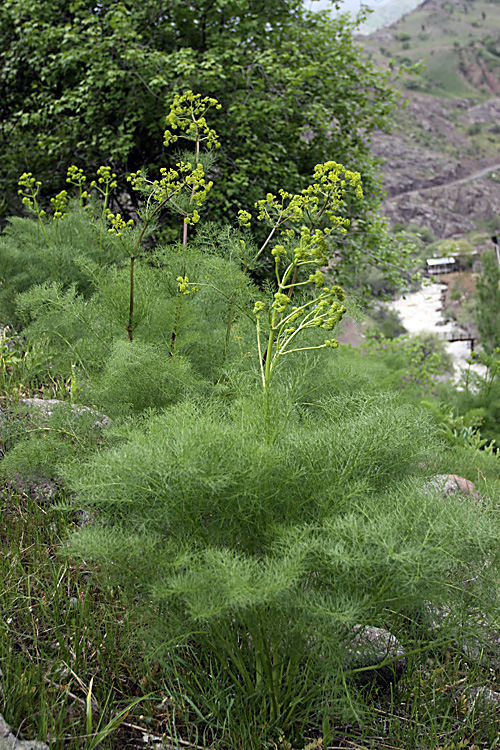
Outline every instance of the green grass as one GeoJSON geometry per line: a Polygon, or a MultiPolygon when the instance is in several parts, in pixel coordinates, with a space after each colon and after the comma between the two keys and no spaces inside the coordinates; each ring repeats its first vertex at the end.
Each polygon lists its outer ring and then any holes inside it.
{"type": "MultiPolygon", "coordinates": [[[[0,662],[3,671],[0,710],[7,722],[25,738],[49,741],[52,750],[91,748],[94,735],[115,715],[135,699],[151,692],[151,677],[145,670],[138,654],[131,646],[129,617],[113,591],[99,588],[90,567],[62,560],[58,554],[74,523],[68,516],[46,505],[40,505],[22,494],[4,489],[0,497],[0,534],[2,553],[0,560],[0,579],[3,583],[0,595],[0,662]],[[87,702],[92,679],[92,732],[88,732],[87,702]]],[[[131,726],[131,722],[139,723],[138,714],[149,716],[154,700],[150,697],[133,711],[114,739],[101,743],[101,747],[124,747],[124,739],[140,736],[131,726]]],[[[156,702],[161,701],[161,693],[156,689],[156,702]]],[[[142,721],[145,731],[150,727],[142,721]]],[[[157,729],[157,721],[150,728],[157,729]]]]}
{"type": "MultiPolygon", "coordinates": [[[[243,746],[218,743],[206,732],[209,719],[198,706],[187,701],[174,704],[166,686],[172,679],[156,662],[144,662],[132,617],[122,601],[119,591],[101,583],[98,570],[92,564],[69,559],[61,554],[78,518],[49,504],[40,504],[13,489],[3,489],[0,496],[0,579],[3,584],[0,593],[0,664],[3,672],[0,711],[22,738],[48,741],[52,750],[91,750],[97,746],[105,750],[147,747],[141,739],[147,734],[166,738],[176,748],[206,747],[215,750],[244,750],[243,746]],[[130,705],[131,709],[120,726],[108,733],[105,728],[130,705]]],[[[469,661],[453,645],[431,653],[425,664],[410,661],[405,679],[391,689],[367,695],[365,715],[357,722],[331,727],[330,748],[351,748],[403,750],[466,750],[491,750],[498,746],[498,720],[489,709],[472,709],[465,689],[481,684],[500,691],[500,668],[491,661],[482,666],[469,661]]],[[[490,477],[489,490],[498,493],[497,470],[495,458],[450,452],[448,470],[462,472],[482,487],[482,477],[490,477]]],[[[278,750],[320,749],[321,732],[315,727],[306,727],[303,744],[290,746],[285,737],[278,750]]],[[[176,674],[178,682],[188,684],[193,677],[187,671],[176,674]]],[[[363,369],[359,353],[352,353],[352,366],[363,369]]],[[[341,356],[351,359],[348,349],[341,356]]]]}
{"type": "Polygon", "coordinates": [[[434,95],[464,98],[477,97],[478,92],[460,73],[458,69],[458,57],[456,51],[452,48],[448,48],[444,47],[436,50],[435,54],[429,54],[425,61],[425,66],[423,76],[426,86],[426,90],[434,95]]]}
{"type": "MultiPolygon", "coordinates": [[[[425,67],[418,85],[421,90],[436,96],[456,97],[480,100],[487,98],[491,95],[466,78],[460,68],[460,60],[465,56],[470,59],[483,60],[488,68],[498,77],[500,59],[485,47],[484,39],[495,29],[500,28],[500,5],[490,3],[485,0],[476,0],[472,3],[467,3],[468,11],[455,7],[451,13],[444,3],[440,11],[415,10],[402,18],[393,27],[393,40],[383,39],[383,55],[376,55],[377,60],[384,66],[391,57],[398,62],[406,61],[410,63],[423,62],[425,67]],[[476,44],[476,49],[472,48],[470,44],[476,44]]],[[[397,85],[404,87],[405,79],[397,85]]]]}

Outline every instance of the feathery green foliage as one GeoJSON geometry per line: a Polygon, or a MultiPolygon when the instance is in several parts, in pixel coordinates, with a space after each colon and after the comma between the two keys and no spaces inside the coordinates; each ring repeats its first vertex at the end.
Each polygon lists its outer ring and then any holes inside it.
{"type": "MultiPolygon", "coordinates": [[[[50,241],[48,246],[38,224],[34,220],[12,217],[0,237],[1,278],[0,295],[0,315],[2,320],[18,326],[20,321],[15,311],[16,295],[29,289],[34,285],[49,282],[59,283],[66,288],[74,283],[80,292],[88,297],[93,288],[79,266],[81,259],[87,257],[97,262],[101,252],[95,240],[95,230],[84,211],[77,209],[69,212],[60,225],[56,233],[55,224],[47,224],[46,231],[50,241]]],[[[117,261],[121,254],[113,244],[106,239],[103,252],[108,263],[117,261]]]]}
{"type": "MultiPolygon", "coordinates": [[[[444,442],[426,412],[381,388],[381,381],[400,389],[405,372],[419,393],[447,365],[433,340],[395,344],[382,339],[375,354],[336,357],[336,340],[324,338],[346,314],[345,293],[321,271],[336,254],[346,226],[345,201],[362,199],[360,176],[331,161],[317,165],[311,186],[293,194],[282,190],[258,203],[259,217],[269,221],[269,234],[258,250],[248,230],[249,212],[240,211],[238,231],[207,225],[191,242],[148,248],[160,208],[174,208],[189,224],[198,222],[196,207],[209,191],[199,143],[217,137],[205,121],[202,100],[178,98],[169,120],[168,141],[182,122],[195,140],[196,156],[152,181],[141,171],[130,177],[146,201],[135,228],[107,207],[115,174],[101,166],[93,190],[103,194],[88,222],[94,241],[75,232],[71,244],[60,244],[64,227],[77,226],[84,213],[60,194],[53,204],[54,222],[48,224],[36,203],[37,185],[28,174],[21,179],[38,219],[39,258],[49,263],[40,284],[22,277],[20,255],[13,256],[14,286],[4,283],[5,297],[23,324],[33,382],[60,378],[70,385],[70,402],[48,415],[21,414],[9,423],[2,476],[16,482],[18,473],[62,477],[71,496],[58,509],[85,510],[91,522],[73,534],[63,551],[95,566],[107,590],[122,595],[135,624],[133,639],[158,667],[169,701],[202,728],[203,744],[255,750],[265,744],[303,743],[304,732],[312,730],[327,747],[331,726],[345,718],[360,721],[366,706],[360,685],[367,672],[392,665],[389,656],[379,665],[359,663],[353,641],[363,626],[389,627],[413,658],[469,638],[480,629],[476,613],[496,626],[500,537],[496,508],[485,498],[474,505],[468,498],[444,500],[428,481],[443,465],[444,442]],[[254,283],[267,247],[274,257],[275,285],[254,283]],[[102,414],[72,405],[75,394],[117,421],[103,430],[102,414]],[[68,277],[58,277],[51,265],[59,258],[68,262],[68,277]],[[434,612],[450,614],[431,624],[434,612]],[[185,122],[186,103],[194,105],[185,122]]],[[[87,736],[92,732],[91,700],[94,681],[90,676],[85,694],[87,736]]],[[[83,175],[74,167],[70,177],[85,199],[83,175]]],[[[88,738],[89,748],[105,737],[88,738]]]]}
{"type": "MultiPolygon", "coordinates": [[[[330,397],[308,404],[290,402],[290,393],[275,385],[267,432],[265,417],[265,395],[258,392],[239,397],[231,406],[213,399],[201,403],[181,402],[139,427],[121,433],[124,444],[103,452],[70,473],[81,504],[93,510],[97,521],[71,538],[71,553],[96,560],[114,585],[118,584],[139,610],[152,656],[164,664],[168,674],[181,674],[182,689],[196,702],[201,694],[216,737],[221,729],[255,749],[267,737],[299,737],[306,726],[361,711],[352,683],[357,673],[349,647],[355,625],[384,625],[424,609],[427,601],[465,613],[481,599],[479,588],[469,590],[462,581],[487,558],[496,567],[498,535],[488,513],[461,501],[446,502],[422,486],[423,474],[433,471],[437,449],[425,414],[387,395],[358,392],[349,397],[333,388],[330,397]]],[[[175,679],[169,681],[169,690],[181,701],[175,679]]],[[[345,374],[340,366],[335,375],[340,382],[345,374]]]]}

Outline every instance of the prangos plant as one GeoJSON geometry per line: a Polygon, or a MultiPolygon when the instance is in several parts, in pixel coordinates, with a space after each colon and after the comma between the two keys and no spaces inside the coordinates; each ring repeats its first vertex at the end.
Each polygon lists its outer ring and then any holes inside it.
{"type": "MultiPolygon", "coordinates": [[[[414,652],[436,646],[436,633],[416,644],[408,619],[431,603],[465,619],[472,608],[491,609],[500,545],[490,509],[451,498],[446,503],[425,484],[439,448],[430,419],[420,411],[354,376],[351,368],[327,351],[338,346],[333,334],[345,311],[344,291],[335,282],[334,250],[339,234],[347,230],[347,221],[338,216],[347,190],[362,196],[359,175],[332,161],[317,165],[310,185],[296,194],[283,190],[257,203],[257,220],[267,224],[268,237],[254,252],[247,212],[239,214],[240,234],[217,227],[200,233],[188,244],[156,248],[136,270],[138,291],[134,314],[134,263],[163,208],[174,211],[194,224],[211,187],[200,148],[193,157],[179,156],[176,167],[152,179],[142,170],[129,178],[145,199],[137,227],[107,207],[104,241],[123,250],[117,264],[101,265],[82,259],[99,278],[90,299],[71,296],[47,284],[20,300],[48,339],[50,315],[63,318],[56,303],[74,307],[67,330],[55,332],[66,347],[74,342],[77,314],[83,346],[74,348],[83,364],[90,362],[88,391],[131,408],[115,411],[110,443],[81,463],[69,458],[62,470],[79,506],[91,511],[92,522],[72,536],[68,549],[86,561],[93,560],[127,600],[140,642],[162,667],[161,688],[175,711],[185,710],[186,725],[202,724],[204,746],[254,750],[287,742],[298,748],[308,727],[328,747],[329,726],[341,717],[358,717],[363,702],[353,683],[366,666],[353,663],[355,634],[366,625],[397,629],[402,644],[414,652]],[[273,258],[274,283],[258,287],[252,280],[250,255],[261,259],[266,252],[273,258]],[[119,319],[107,326],[106,294],[115,289],[119,319]],[[89,349],[89,318],[110,351],[106,353],[97,338],[89,349]],[[141,299],[147,296],[143,327],[139,327],[141,299]],[[129,290],[129,308],[121,303],[129,290]]],[[[204,121],[206,104],[191,94],[178,101],[169,121],[169,142],[178,132],[190,134],[198,145],[215,137],[204,121]]],[[[450,616],[438,637],[456,639],[458,629],[450,616]]],[[[74,170],[71,178],[83,192],[83,177],[74,170]]],[[[30,448],[19,441],[18,461],[30,448]]],[[[34,446],[45,458],[44,439],[34,446]]],[[[64,233],[71,211],[59,227],[64,233]]]]}
{"type": "Polygon", "coordinates": [[[18,193],[22,198],[22,204],[35,213],[47,244],[50,248],[50,243],[46,231],[43,220],[46,215],[44,210],[39,208],[37,199],[42,183],[34,178],[32,172],[25,172],[20,177],[18,183],[19,188],[18,193]]]}
{"type": "Polygon", "coordinates": [[[140,216],[142,220],[142,226],[138,232],[137,240],[131,243],[124,240],[123,230],[127,228],[127,224],[118,213],[116,216],[110,213],[108,217],[111,222],[110,232],[115,233],[121,240],[129,255],[130,263],[129,310],[127,330],[129,340],[133,341],[134,289],[134,264],[148,230],[162,210],[168,206],[181,213],[184,218],[184,226],[197,223],[200,217],[198,209],[206,199],[212,186],[212,182],[206,182],[203,166],[199,163],[195,167],[189,162],[179,161],[174,169],[161,169],[161,178],[151,181],[141,170],[127,177],[134,189],[140,191],[144,197],[144,204],[140,216]],[[189,207],[183,205],[182,197],[186,192],[190,194],[189,207]]]}
{"type": "MultiPolygon", "coordinates": [[[[186,246],[188,225],[195,225],[200,219],[199,209],[206,199],[213,185],[212,181],[206,181],[204,167],[200,160],[200,144],[205,141],[207,149],[219,147],[217,135],[207,124],[205,114],[210,107],[221,108],[217,100],[187,91],[181,96],[176,96],[170,112],[166,119],[170,128],[164,131],[164,146],[176,142],[179,136],[171,131],[179,130],[184,132],[184,137],[195,142],[194,162],[181,160],[172,169],[160,168],[161,179],[149,180],[144,172],[140,170],[127,178],[134,189],[143,194],[144,201],[140,215],[143,225],[136,243],[130,250],[130,276],[129,317],[127,329],[129,340],[133,340],[134,283],[134,263],[146,232],[164,208],[168,207],[183,216],[183,245],[186,246]]],[[[171,354],[175,343],[178,321],[177,314],[171,341],[171,354]]],[[[118,231],[112,224],[110,231],[118,231]]],[[[181,276],[184,276],[184,266],[181,270],[181,276]]]]}
{"type": "MultiPolygon", "coordinates": [[[[210,108],[221,109],[221,105],[215,98],[202,96],[187,90],[183,95],[176,95],[166,120],[169,127],[164,133],[164,145],[167,146],[178,141],[179,135],[173,131],[179,130],[185,139],[194,142],[195,146],[194,154],[196,167],[200,166],[200,146],[203,141],[208,151],[220,148],[220,143],[216,131],[208,126],[205,115],[210,108]]],[[[187,243],[188,223],[196,223],[185,220],[183,226],[183,246],[187,243]]],[[[196,200],[194,186],[190,202],[196,200]]],[[[196,211],[193,217],[198,216],[196,211]]]]}
{"type": "MultiPolygon", "coordinates": [[[[347,311],[343,304],[345,293],[338,285],[328,286],[321,268],[328,267],[331,262],[331,244],[336,232],[346,232],[350,220],[337,215],[337,211],[349,186],[360,199],[363,195],[360,175],[333,161],[322,164],[316,165],[312,183],[299,194],[293,195],[281,189],[278,197],[270,193],[255,205],[258,210],[257,219],[268,224],[270,228],[267,238],[256,253],[254,261],[260,257],[268,246],[272,247],[271,253],[274,259],[277,290],[271,303],[256,300],[253,310],[256,322],[257,344],[263,388],[269,390],[272,376],[281,359],[287,354],[339,346],[336,338],[324,339],[323,343],[299,346],[300,335],[309,329],[322,329],[331,333],[347,311]],[[294,298],[303,288],[307,293],[307,298],[296,305],[291,304],[294,298]],[[281,244],[271,244],[276,235],[280,238],[281,244]],[[305,279],[301,274],[305,269],[310,273],[305,279]],[[267,347],[263,346],[263,338],[267,337],[267,347]],[[267,311],[265,324],[262,318],[267,311]],[[315,285],[316,293],[310,291],[315,285]]],[[[252,217],[248,211],[239,211],[239,228],[249,228],[252,217]]],[[[193,284],[182,276],[178,278],[180,292],[187,293],[193,284]]],[[[229,331],[232,321],[232,309],[228,324],[229,331]]]]}
{"type": "MultiPolygon", "coordinates": [[[[322,731],[326,747],[329,722],[362,710],[362,701],[350,682],[360,671],[352,661],[351,641],[358,625],[403,626],[409,610],[419,611],[430,601],[462,612],[488,602],[486,579],[472,589],[460,582],[486,558],[494,562],[485,574],[493,576],[498,556],[498,533],[487,511],[457,500],[444,503],[439,497],[418,488],[420,467],[436,450],[429,422],[420,412],[379,391],[371,394],[341,389],[350,372],[325,365],[331,381],[331,395],[310,407],[292,401],[277,379],[268,396],[274,416],[283,426],[273,442],[262,438],[263,394],[256,388],[228,404],[227,397],[183,401],[134,429],[128,424],[124,444],[98,454],[72,477],[82,505],[95,511],[96,523],[73,536],[70,549],[87,561],[95,559],[113,582],[122,588],[144,629],[140,635],[151,657],[164,666],[165,692],[177,707],[193,706],[188,722],[203,723],[204,745],[257,750],[283,736],[297,748],[307,727],[322,731]]],[[[438,647],[435,632],[419,648],[438,647]]],[[[446,641],[451,633],[444,628],[438,637],[446,641]]]]}
{"type": "MultiPolygon", "coordinates": [[[[283,357],[294,352],[339,346],[336,339],[325,339],[323,343],[302,347],[298,343],[300,335],[308,329],[314,328],[332,332],[347,310],[341,303],[345,300],[344,291],[338,286],[327,286],[320,267],[328,266],[330,260],[329,241],[335,231],[345,232],[350,221],[335,214],[341,204],[348,184],[355,191],[358,198],[362,198],[361,178],[359,173],[349,171],[336,162],[331,161],[315,166],[313,183],[296,196],[281,190],[279,199],[270,193],[255,205],[259,210],[257,218],[269,224],[272,230],[256,255],[261,255],[278,229],[284,244],[276,244],[271,251],[275,261],[275,275],[277,287],[272,304],[268,307],[265,302],[256,301],[253,312],[256,316],[257,340],[263,387],[268,390],[274,371],[283,357]],[[299,305],[292,305],[293,295],[303,287],[310,288],[313,283],[317,292],[299,305]],[[262,340],[262,317],[267,308],[267,348],[263,351],[262,340]],[[312,271],[305,280],[301,280],[300,271],[312,271]]],[[[240,223],[249,223],[249,215],[240,214],[240,223]]]]}

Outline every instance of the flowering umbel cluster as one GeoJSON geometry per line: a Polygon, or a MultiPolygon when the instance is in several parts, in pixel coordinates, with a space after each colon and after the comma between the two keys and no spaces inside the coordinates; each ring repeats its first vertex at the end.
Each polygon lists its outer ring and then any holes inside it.
{"type": "MultiPolygon", "coordinates": [[[[88,192],[85,189],[85,183],[87,179],[83,172],[83,170],[74,165],[73,165],[68,168],[66,182],[79,188],[79,204],[81,208],[84,204],[84,199],[89,200],[90,196],[88,192]]],[[[90,210],[90,204],[86,204],[85,208],[90,210]]]]}
{"type": "Polygon", "coordinates": [[[116,177],[117,177],[116,173],[112,173],[110,166],[100,166],[97,171],[97,180],[93,180],[90,184],[91,187],[96,189],[103,193],[115,189],[117,186],[116,177]]]}
{"type": "MultiPolygon", "coordinates": [[[[347,170],[338,162],[330,161],[315,166],[312,183],[299,194],[293,195],[283,190],[279,190],[279,198],[269,192],[264,200],[258,201],[255,205],[258,210],[257,219],[270,224],[273,233],[279,228],[286,226],[280,232],[281,236],[294,238],[298,231],[293,225],[298,223],[302,225],[301,231],[315,236],[308,243],[312,249],[315,243],[318,249],[328,249],[328,244],[322,240],[335,230],[345,232],[350,223],[348,219],[337,215],[336,211],[342,206],[347,188],[351,188],[359,200],[363,197],[360,173],[347,170]],[[324,225],[325,221],[329,223],[321,230],[317,228],[320,223],[324,225]]],[[[246,220],[246,226],[249,219],[247,215],[239,220],[246,220]]]]}
{"type": "MultiPolygon", "coordinates": [[[[20,177],[18,183],[19,188],[18,195],[22,196],[22,204],[35,211],[37,205],[36,198],[40,190],[42,183],[34,178],[32,172],[25,172],[20,177]]],[[[39,216],[45,216],[45,211],[37,212],[39,216]]]]}
{"type": "Polygon", "coordinates": [[[179,130],[183,137],[196,143],[198,152],[200,142],[205,141],[207,149],[220,148],[220,143],[216,131],[208,126],[205,115],[210,108],[222,109],[216,98],[208,97],[203,97],[199,94],[195,94],[191,91],[187,91],[183,94],[175,96],[169,113],[166,118],[168,128],[164,133],[164,145],[167,146],[177,141],[180,135],[174,132],[179,130]]]}
{"type": "Polygon", "coordinates": [[[160,170],[161,178],[156,180],[149,180],[144,172],[140,170],[130,175],[127,179],[135,190],[139,191],[146,196],[146,213],[154,203],[161,205],[168,203],[175,209],[184,216],[185,224],[195,224],[201,219],[197,209],[205,201],[213,185],[212,181],[206,181],[203,167],[200,163],[194,166],[189,162],[179,161],[174,168],[168,169],[164,168],[160,170]],[[184,192],[188,194],[190,201],[189,209],[182,205],[178,200],[184,192]]]}
{"type": "Polygon", "coordinates": [[[108,229],[108,233],[114,234],[118,237],[122,237],[124,230],[129,230],[133,228],[134,223],[132,219],[125,221],[122,217],[120,213],[114,214],[109,210],[106,217],[110,225],[108,229]]]}
{"type": "Polygon", "coordinates": [[[50,200],[53,211],[53,220],[57,221],[64,218],[67,214],[69,198],[67,190],[63,190],[50,200]]]}
{"type": "MultiPolygon", "coordinates": [[[[299,194],[292,194],[280,189],[278,197],[269,193],[265,199],[257,202],[258,219],[269,224],[272,229],[258,254],[262,253],[278,229],[282,241],[274,246],[271,252],[275,262],[275,274],[278,289],[271,305],[257,300],[253,311],[256,317],[257,338],[263,385],[267,388],[274,370],[283,356],[294,352],[328,347],[335,348],[339,345],[335,338],[325,338],[323,343],[311,346],[297,346],[298,335],[309,329],[321,329],[332,332],[346,312],[344,290],[336,285],[328,286],[321,268],[329,263],[331,234],[335,231],[346,232],[349,220],[335,213],[342,204],[347,188],[354,189],[357,198],[362,198],[360,173],[351,172],[336,162],[330,161],[315,167],[313,182],[299,194]],[[298,305],[292,305],[292,294],[301,287],[310,290],[312,284],[316,289],[306,301],[298,305]],[[266,309],[268,339],[266,352],[263,357],[261,338],[262,316],[266,309]],[[311,271],[303,281],[299,275],[303,268],[311,271]]],[[[248,226],[251,216],[240,211],[239,226],[248,226]]]]}

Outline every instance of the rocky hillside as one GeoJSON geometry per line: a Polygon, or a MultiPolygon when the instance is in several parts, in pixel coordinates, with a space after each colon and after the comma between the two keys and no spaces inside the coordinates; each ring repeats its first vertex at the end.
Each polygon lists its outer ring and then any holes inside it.
{"type": "Polygon", "coordinates": [[[430,228],[439,239],[459,233],[466,233],[479,228],[490,230],[500,227],[500,1],[470,0],[428,0],[393,25],[360,40],[369,54],[382,66],[400,68],[422,62],[420,75],[402,74],[399,82],[406,108],[397,112],[393,135],[377,134],[372,139],[373,152],[383,161],[384,184],[388,195],[383,209],[391,221],[430,228]]]}
{"type": "MultiPolygon", "coordinates": [[[[367,35],[377,30],[385,27],[395,22],[405,14],[410,12],[421,4],[421,0],[387,0],[380,5],[374,3],[381,0],[372,0],[372,2],[365,3],[372,11],[361,28],[361,33],[367,35]]],[[[340,6],[342,11],[344,6],[340,6]]]]}

